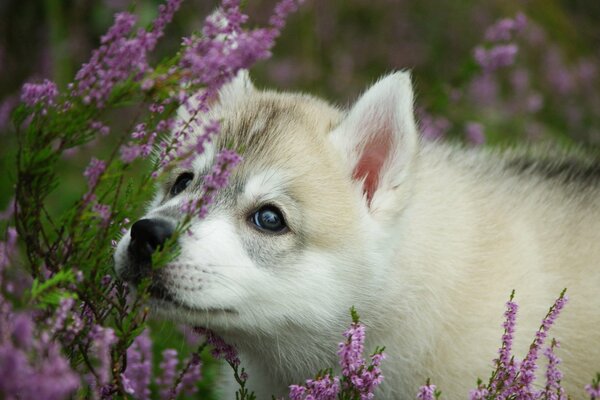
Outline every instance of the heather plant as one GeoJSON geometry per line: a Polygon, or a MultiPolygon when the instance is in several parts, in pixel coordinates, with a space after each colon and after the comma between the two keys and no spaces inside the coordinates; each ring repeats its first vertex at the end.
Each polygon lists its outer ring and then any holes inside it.
{"type": "Polygon", "coordinates": [[[337,353],[339,357],[339,364],[341,371],[341,376],[334,376],[331,369],[320,371],[313,379],[309,379],[302,385],[290,385],[289,400],[310,400],[314,399],[327,400],[362,400],[374,398],[376,387],[380,385],[384,378],[380,366],[385,357],[384,348],[377,348],[370,356],[370,361],[368,365],[363,356],[366,327],[360,321],[357,311],[352,306],[351,311],[352,323],[349,329],[344,332],[345,341],[341,342],[337,353]]]}
{"type": "MultiPolygon", "coordinates": [[[[153,65],[148,58],[181,4],[181,0],[169,0],[160,6],[153,22],[148,27],[138,27],[136,14],[128,12],[116,13],[113,24],[100,41],[100,45],[76,73],[74,81],[64,89],[47,79],[40,83],[28,83],[23,86],[20,105],[12,115],[19,144],[17,156],[15,198],[4,215],[10,226],[0,249],[0,319],[0,393],[6,398],[110,398],[131,396],[142,399],[154,396],[169,399],[196,392],[201,375],[201,346],[181,361],[175,348],[164,349],[158,366],[161,372],[155,376],[146,302],[151,280],[143,278],[135,291],[122,281],[112,279],[112,245],[134,216],[138,214],[154,183],[162,181],[162,172],[172,167],[174,161],[191,162],[219,130],[219,122],[206,120],[204,116],[223,85],[257,61],[266,58],[288,15],[297,8],[299,2],[287,0],[278,2],[266,27],[247,30],[242,27],[248,21],[237,0],[225,0],[206,20],[200,33],[184,38],[177,54],[153,65]],[[59,166],[65,155],[87,143],[111,134],[116,136],[115,144],[106,156],[95,155],[82,173],[88,185],[79,200],[63,214],[55,215],[48,209],[48,198],[60,188],[59,166]],[[110,112],[121,112],[131,120],[128,125],[117,133],[111,132],[110,112]],[[133,180],[129,174],[138,159],[147,159],[154,153],[149,171],[133,180]],[[177,109],[187,117],[176,118],[177,109]],[[200,132],[193,141],[191,132],[200,132]]],[[[186,214],[173,239],[154,257],[153,266],[158,269],[175,254],[176,237],[186,230],[191,220],[205,215],[216,191],[227,183],[229,171],[242,159],[233,148],[220,153],[212,170],[204,181],[203,196],[183,210],[186,214]]],[[[252,398],[241,382],[240,399],[252,398]]]]}
{"type": "MultiPolygon", "coordinates": [[[[469,400],[485,400],[502,399],[525,400],[565,400],[569,398],[561,385],[562,373],[559,368],[560,359],[554,351],[561,346],[556,339],[552,338],[550,344],[544,348],[549,330],[553,326],[568,300],[565,289],[551,306],[543,319],[539,328],[535,333],[534,338],[525,357],[521,360],[512,352],[518,307],[514,299],[515,291],[511,293],[509,300],[506,304],[505,319],[502,325],[504,330],[497,358],[493,361],[494,368],[487,383],[479,380],[476,388],[471,390],[469,394],[469,400]],[[539,388],[534,385],[539,356],[542,351],[547,360],[545,375],[545,384],[539,388]]],[[[420,400],[434,400],[442,397],[442,392],[429,382],[419,388],[416,398],[420,400]]],[[[585,389],[591,399],[597,398],[600,375],[597,375],[592,384],[586,385],[585,389]]]]}

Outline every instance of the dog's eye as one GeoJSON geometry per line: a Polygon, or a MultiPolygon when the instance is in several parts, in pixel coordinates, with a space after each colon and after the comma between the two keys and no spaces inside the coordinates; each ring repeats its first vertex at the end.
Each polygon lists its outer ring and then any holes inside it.
{"type": "Polygon", "coordinates": [[[261,230],[274,233],[280,233],[286,229],[287,227],[285,222],[281,211],[276,207],[271,205],[267,205],[254,212],[251,216],[250,220],[255,226],[261,230]]]}
{"type": "Polygon", "coordinates": [[[185,173],[180,174],[177,179],[173,186],[171,188],[170,193],[173,197],[177,195],[186,189],[192,181],[194,177],[194,174],[189,172],[185,172],[185,173]]]}

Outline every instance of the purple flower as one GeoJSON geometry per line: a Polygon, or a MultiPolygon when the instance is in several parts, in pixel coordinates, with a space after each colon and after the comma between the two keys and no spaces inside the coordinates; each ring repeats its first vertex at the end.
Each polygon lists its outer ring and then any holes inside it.
{"type": "MultiPolygon", "coordinates": [[[[166,3],[159,6],[159,12],[157,17],[154,21],[150,34],[152,38],[147,40],[151,40],[155,42],[161,37],[163,36],[165,27],[172,21],[174,15],[181,6],[182,0],[167,0],[166,3]]],[[[151,50],[155,44],[150,48],[151,50]]]]}
{"type": "MultiPolygon", "coordinates": [[[[177,388],[177,393],[182,391],[189,396],[197,392],[197,384],[202,378],[202,373],[201,368],[202,366],[200,356],[196,353],[192,353],[189,360],[187,360],[183,363],[187,365],[187,370],[182,374],[181,381],[177,388]]],[[[245,381],[248,377],[241,376],[241,379],[245,381]]],[[[245,373],[241,374],[244,375],[245,373]]]]}
{"type": "Polygon", "coordinates": [[[436,388],[436,386],[432,384],[428,383],[427,384],[420,387],[416,397],[419,400],[435,400],[436,388]]]}
{"type": "Polygon", "coordinates": [[[294,400],[306,400],[310,399],[321,400],[335,400],[337,397],[340,390],[340,381],[338,377],[331,377],[328,373],[315,379],[310,379],[306,381],[305,386],[295,385],[290,385],[289,399],[294,400]]]}
{"type": "Polygon", "coordinates": [[[99,179],[102,174],[106,169],[106,164],[104,161],[94,158],[92,158],[89,164],[86,168],[83,175],[87,180],[88,187],[91,191],[97,184],[99,179]]]}
{"type": "Polygon", "coordinates": [[[195,332],[206,337],[207,343],[213,347],[212,354],[214,358],[223,359],[233,366],[239,366],[240,362],[237,352],[234,346],[228,344],[219,336],[209,329],[197,327],[198,328],[194,328],[195,332]]]}
{"type": "Polygon", "coordinates": [[[554,349],[559,347],[559,342],[553,339],[551,345],[544,351],[544,355],[548,358],[548,363],[546,371],[546,385],[543,391],[540,393],[541,397],[547,400],[567,400],[567,396],[565,395],[564,390],[560,384],[563,376],[562,372],[557,368],[561,361],[554,352],[554,349]]]}
{"type": "Polygon", "coordinates": [[[596,400],[600,399],[600,373],[598,373],[592,383],[585,386],[585,389],[589,396],[590,396],[591,400],[596,400]]]}
{"type": "Polygon", "coordinates": [[[476,61],[486,73],[492,72],[500,68],[508,66],[513,64],[518,51],[517,45],[513,44],[507,44],[505,45],[497,45],[489,49],[486,49],[480,46],[476,47],[473,54],[476,61]]]}
{"type": "Polygon", "coordinates": [[[373,397],[375,388],[383,382],[383,375],[380,368],[381,361],[386,357],[382,350],[377,349],[371,357],[371,361],[368,366],[362,355],[364,349],[365,331],[365,327],[358,321],[358,317],[353,309],[353,322],[350,327],[344,334],[346,341],[339,344],[338,349],[339,362],[343,376],[341,385],[342,389],[351,389],[359,393],[362,399],[369,399],[373,397]]]}
{"type": "Polygon", "coordinates": [[[488,389],[482,384],[481,384],[475,389],[470,390],[469,395],[469,400],[485,400],[489,393],[488,389]]]}
{"type": "MultiPolygon", "coordinates": [[[[123,373],[119,376],[121,376],[122,386],[123,384],[123,390],[127,393],[133,395],[137,392],[136,391],[133,385],[131,380],[123,373]]],[[[147,398],[149,397],[145,397],[143,398],[147,398]]],[[[140,398],[142,397],[137,397],[140,398]]]]}
{"type": "Polygon", "coordinates": [[[286,19],[289,15],[297,10],[300,4],[304,3],[304,0],[281,0],[275,7],[274,12],[269,21],[269,23],[274,29],[280,30],[284,28],[286,19]]]}
{"type": "Polygon", "coordinates": [[[102,226],[106,226],[109,224],[111,215],[111,209],[109,205],[101,204],[97,203],[93,205],[92,210],[94,212],[100,217],[101,223],[102,226]]]}
{"type": "Polygon", "coordinates": [[[160,388],[160,396],[165,399],[174,397],[174,388],[173,388],[177,374],[177,366],[179,362],[177,350],[173,349],[165,349],[162,354],[162,360],[159,365],[161,371],[161,375],[157,377],[156,381],[160,388]]]}
{"type": "Polygon", "coordinates": [[[99,135],[106,136],[110,133],[110,127],[106,125],[99,121],[91,121],[90,124],[90,129],[97,131],[97,132],[101,134],[99,135]]]}
{"type": "Polygon", "coordinates": [[[34,338],[33,336],[34,332],[34,323],[30,314],[22,313],[18,313],[13,315],[12,321],[12,334],[14,343],[19,347],[24,349],[28,349],[32,346],[34,338]]]}
{"type": "Polygon", "coordinates": [[[289,388],[290,390],[289,395],[289,399],[292,400],[304,400],[307,389],[303,386],[297,385],[290,385],[289,388]]]}
{"type": "Polygon", "coordinates": [[[137,34],[131,37],[132,32],[137,20],[135,16],[129,13],[123,12],[116,14],[114,24],[101,39],[101,46],[93,52],[90,61],[82,66],[76,75],[74,84],[70,85],[73,96],[79,96],[85,104],[94,103],[97,107],[102,108],[107,100],[114,86],[130,77],[136,80],[142,79],[144,73],[150,69],[147,59],[147,53],[154,49],[158,40],[163,34],[164,28],[172,19],[174,14],[181,4],[181,0],[169,0],[159,7],[159,14],[153,24],[152,30],[148,32],[142,29],[138,30],[137,34]]]}
{"type": "Polygon", "coordinates": [[[148,329],[146,329],[134,340],[132,344],[127,350],[127,368],[123,374],[123,384],[128,393],[134,394],[136,399],[145,400],[150,398],[150,390],[149,386],[151,381],[152,373],[152,342],[151,342],[148,329]]]}
{"type": "Polygon", "coordinates": [[[348,330],[343,333],[347,340],[339,344],[338,349],[339,362],[344,376],[352,376],[362,368],[364,367],[364,359],[361,357],[364,349],[365,331],[364,325],[357,323],[353,323],[348,330]]]}
{"type": "Polygon", "coordinates": [[[475,122],[468,122],[465,129],[466,135],[469,142],[476,145],[480,145],[484,143],[485,139],[484,128],[482,124],[475,122]]]}
{"type": "Polygon", "coordinates": [[[57,343],[51,340],[48,334],[43,333],[39,335],[35,334],[33,315],[25,312],[7,313],[0,298],[0,397],[10,399],[35,399],[40,398],[52,400],[60,400],[70,398],[81,384],[78,375],[70,368],[68,360],[64,357],[57,343]]]}
{"type": "Polygon", "coordinates": [[[511,385],[517,373],[515,363],[512,357],[512,349],[516,324],[516,317],[518,309],[518,305],[513,301],[514,291],[511,295],[510,300],[506,303],[505,320],[503,323],[504,332],[502,336],[502,344],[499,350],[499,358],[495,360],[497,367],[497,371],[496,375],[490,384],[492,391],[506,387],[511,385]]]}
{"type": "Polygon", "coordinates": [[[98,325],[94,325],[89,334],[89,338],[97,358],[99,362],[99,366],[96,371],[98,378],[98,383],[101,388],[109,382],[111,373],[111,357],[110,355],[112,346],[118,341],[112,329],[103,327],[98,325]]]}
{"type": "Polygon", "coordinates": [[[544,319],[539,329],[535,334],[535,338],[526,356],[519,367],[518,378],[519,394],[521,395],[527,392],[531,392],[531,386],[535,378],[535,372],[537,368],[536,362],[538,358],[538,354],[546,339],[548,330],[553,325],[568,299],[563,292],[555,302],[544,319]]]}
{"type": "Polygon", "coordinates": [[[60,300],[59,305],[55,312],[54,317],[49,330],[50,335],[54,335],[65,328],[65,324],[67,320],[75,302],[73,298],[64,298],[60,300]]]}
{"type": "Polygon", "coordinates": [[[518,13],[514,19],[506,18],[498,21],[487,29],[485,33],[485,39],[490,42],[507,41],[511,40],[514,33],[519,33],[527,26],[527,18],[523,13],[518,13]]]}
{"type": "Polygon", "coordinates": [[[38,84],[27,83],[23,85],[21,96],[21,101],[31,107],[33,107],[39,104],[44,108],[54,106],[56,97],[57,97],[59,92],[55,83],[45,78],[44,83],[38,84]]]}

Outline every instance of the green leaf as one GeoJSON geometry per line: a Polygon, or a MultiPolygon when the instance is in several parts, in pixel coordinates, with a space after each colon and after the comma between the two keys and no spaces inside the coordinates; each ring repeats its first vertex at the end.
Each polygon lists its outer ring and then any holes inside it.
{"type": "MultiPolygon", "coordinates": [[[[50,301],[56,298],[50,293],[47,292],[54,291],[60,287],[70,283],[75,283],[76,279],[72,270],[68,269],[62,269],[46,281],[40,283],[39,279],[34,279],[31,289],[29,292],[29,300],[33,302],[38,302],[41,300],[50,301]]],[[[62,295],[58,297],[58,300],[65,296],[63,291],[62,295]]],[[[57,300],[55,304],[59,304],[57,300]]]]}

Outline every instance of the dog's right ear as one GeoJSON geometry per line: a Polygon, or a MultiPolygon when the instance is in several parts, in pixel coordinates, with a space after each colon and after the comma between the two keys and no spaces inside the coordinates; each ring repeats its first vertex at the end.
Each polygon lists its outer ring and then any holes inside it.
{"type": "Polygon", "coordinates": [[[407,178],[418,146],[418,135],[413,113],[413,95],[410,74],[406,72],[397,72],[384,77],[377,82],[362,95],[350,110],[345,118],[332,133],[330,139],[346,163],[347,170],[352,179],[362,187],[362,192],[371,211],[384,209],[395,202],[396,190],[407,178]]]}

